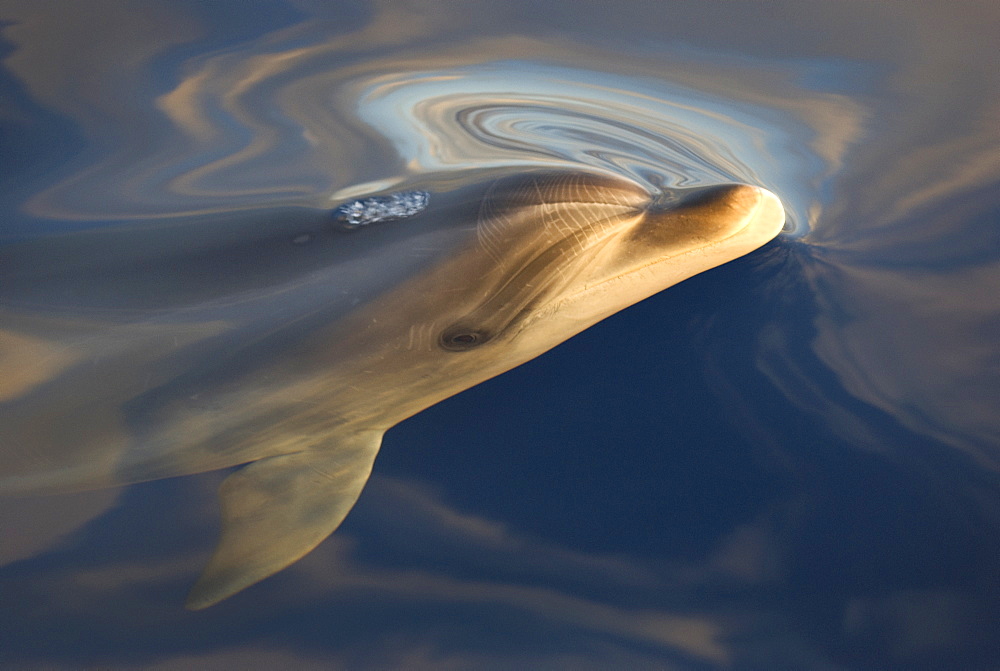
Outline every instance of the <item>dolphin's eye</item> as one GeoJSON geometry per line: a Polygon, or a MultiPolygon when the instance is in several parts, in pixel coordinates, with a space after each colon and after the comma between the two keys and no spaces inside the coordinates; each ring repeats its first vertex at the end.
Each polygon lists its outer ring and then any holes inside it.
{"type": "Polygon", "coordinates": [[[471,329],[463,328],[455,328],[447,330],[443,333],[440,340],[442,347],[449,350],[456,351],[463,351],[471,349],[480,345],[488,340],[487,335],[483,332],[471,329]]]}

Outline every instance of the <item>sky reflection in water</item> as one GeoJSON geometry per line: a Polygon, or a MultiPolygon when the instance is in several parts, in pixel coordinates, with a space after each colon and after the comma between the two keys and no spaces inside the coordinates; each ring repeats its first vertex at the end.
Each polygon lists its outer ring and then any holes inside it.
{"type": "MultiPolygon", "coordinates": [[[[959,15],[944,3],[777,3],[762,16],[753,3],[629,3],[627,11],[592,3],[354,5],[334,10],[310,2],[260,3],[254,13],[151,1],[138,5],[60,3],[58,12],[10,2],[4,9],[2,237],[17,240],[83,228],[265,220],[288,211],[308,222],[343,201],[383,189],[449,190],[485,175],[535,166],[581,166],[667,187],[741,181],[765,186],[781,196],[791,221],[786,236],[759,252],[672,289],[595,327],[544,357],[426,411],[389,433],[368,487],[344,526],[316,551],[280,575],[202,614],[181,610],[183,595],[207,556],[216,532],[215,473],[100,492],[2,504],[0,660],[7,665],[229,667],[242,663],[361,667],[551,668],[995,667],[998,657],[1000,489],[999,228],[1000,77],[995,67],[996,9],[970,2],[959,15]]],[[[2,300],[26,300],[10,282],[2,300]]]]}

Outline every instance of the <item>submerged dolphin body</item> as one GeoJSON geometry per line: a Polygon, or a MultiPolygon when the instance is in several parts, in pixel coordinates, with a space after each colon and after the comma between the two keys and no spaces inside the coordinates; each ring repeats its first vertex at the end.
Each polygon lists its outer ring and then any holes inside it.
{"type": "Polygon", "coordinates": [[[777,235],[785,218],[778,199],[763,189],[735,184],[654,195],[625,179],[569,172],[524,174],[488,182],[410,220],[341,235],[300,232],[308,223],[269,224],[239,235],[211,227],[154,237],[100,232],[8,246],[0,255],[0,361],[5,377],[0,383],[0,493],[16,493],[94,488],[244,465],[224,481],[220,489],[223,526],[219,545],[188,599],[190,609],[209,606],[297,561],[337,528],[354,504],[368,478],[385,430],[426,407],[535,357],[600,320],[675,283],[752,251],[777,235]],[[166,240],[183,240],[183,248],[167,249],[166,240]]]}

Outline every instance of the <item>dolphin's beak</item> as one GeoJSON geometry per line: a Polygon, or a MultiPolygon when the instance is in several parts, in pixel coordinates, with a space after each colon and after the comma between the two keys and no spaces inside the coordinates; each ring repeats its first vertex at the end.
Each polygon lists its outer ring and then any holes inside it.
{"type": "Polygon", "coordinates": [[[727,201],[737,218],[742,218],[745,222],[744,235],[757,239],[761,245],[771,240],[780,233],[785,222],[785,211],[779,198],[768,190],[761,187],[746,185],[732,185],[717,188],[723,189],[723,200],[727,201]]]}
{"type": "Polygon", "coordinates": [[[730,184],[695,189],[667,190],[652,202],[643,221],[630,235],[630,243],[646,249],[645,254],[652,256],[657,249],[664,258],[693,253],[699,256],[711,255],[717,265],[747,253],[771,240],[781,231],[785,218],[784,210],[780,201],[773,193],[760,187],[738,184],[730,184]]]}
{"type": "Polygon", "coordinates": [[[714,238],[726,238],[730,234],[745,227],[750,227],[769,240],[779,233],[785,218],[783,206],[777,196],[764,188],[742,184],[727,184],[696,189],[668,190],[655,199],[649,209],[651,219],[655,220],[658,213],[672,213],[682,219],[697,219],[697,225],[702,237],[707,240],[714,238]]]}

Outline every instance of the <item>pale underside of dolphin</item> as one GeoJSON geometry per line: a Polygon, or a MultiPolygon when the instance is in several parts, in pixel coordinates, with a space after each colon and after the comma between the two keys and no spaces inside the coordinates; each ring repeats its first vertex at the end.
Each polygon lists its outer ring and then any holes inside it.
{"type": "Polygon", "coordinates": [[[746,254],[778,235],[785,218],[777,197],[759,187],[727,185],[654,194],[625,179],[583,172],[512,175],[470,188],[411,219],[350,233],[333,233],[294,216],[247,230],[205,226],[187,231],[99,232],[3,246],[0,256],[0,493],[13,494],[103,487],[243,465],[220,486],[222,529],[219,545],[189,597],[188,608],[212,605],[298,560],[334,531],[351,509],[369,477],[384,431],[420,410],[535,357],[600,320],[677,282],[746,254]]]}

